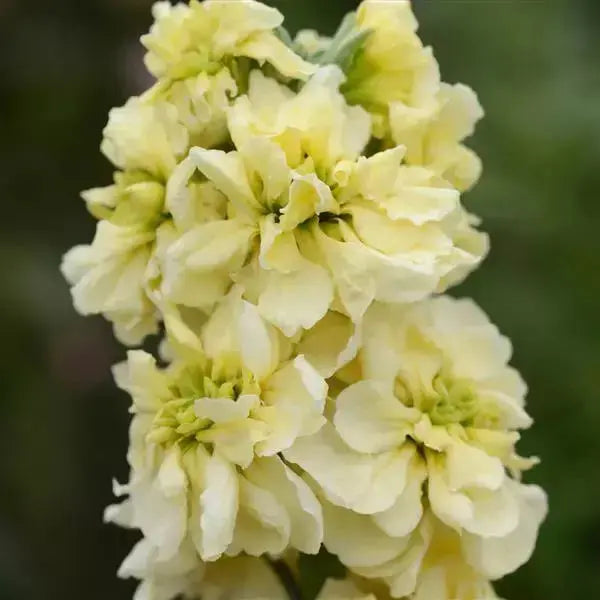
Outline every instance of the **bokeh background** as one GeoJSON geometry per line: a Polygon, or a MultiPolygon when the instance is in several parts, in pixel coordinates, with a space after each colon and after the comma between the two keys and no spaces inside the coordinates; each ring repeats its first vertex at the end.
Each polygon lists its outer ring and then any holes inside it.
{"type": "MultiPolygon", "coordinates": [[[[91,240],[94,225],[77,194],[81,189],[110,182],[111,168],[97,150],[108,110],[148,85],[138,38],[150,25],[150,0],[0,0],[0,405],[0,600],[130,599],[134,584],[117,580],[114,572],[136,536],[101,523],[102,508],[111,501],[111,477],[126,478],[127,399],[113,388],[109,367],[124,356],[101,318],[81,318],[73,311],[67,287],[57,272],[61,254],[73,244],[91,240]]],[[[530,384],[529,408],[537,423],[522,441],[521,451],[541,455],[544,461],[529,477],[548,490],[552,509],[531,562],[498,586],[503,596],[515,600],[589,600],[600,596],[600,180],[600,3],[595,0],[414,0],[423,39],[434,47],[446,81],[463,81],[476,89],[488,114],[471,142],[486,165],[483,180],[464,200],[470,209],[482,216],[492,239],[492,252],[482,268],[453,293],[473,296],[514,341],[515,363],[530,384]]],[[[311,26],[330,34],[343,14],[357,5],[351,0],[280,0],[271,2],[286,14],[289,29],[311,26]]]]}

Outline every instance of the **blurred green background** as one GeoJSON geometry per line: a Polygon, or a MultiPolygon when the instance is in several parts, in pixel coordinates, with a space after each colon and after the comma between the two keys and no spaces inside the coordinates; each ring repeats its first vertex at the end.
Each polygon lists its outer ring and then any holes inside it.
{"type": "MultiPolygon", "coordinates": [[[[115,390],[108,368],[124,355],[112,338],[110,327],[99,318],[77,317],[58,269],[61,254],[73,244],[91,240],[94,224],[77,195],[82,188],[108,183],[112,169],[97,150],[108,110],[148,85],[137,38],[150,26],[149,0],[0,0],[0,195],[3,205],[0,240],[0,353],[0,600],[57,599],[117,600],[130,598],[134,584],[117,580],[114,572],[136,536],[101,523],[102,508],[111,501],[111,477],[126,478],[127,399],[115,390]]],[[[471,144],[485,161],[484,179],[464,200],[470,209],[481,215],[492,239],[492,253],[482,268],[454,293],[474,296],[515,344],[515,363],[530,384],[529,408],[537,423],[522,442],[521,452],[541,455],[544,461],[530,476],[549,491],[551,512],[531,562],[498,586],[501,593],[511,600],[588,600],[600,596],[600,309],[600,3],[596,0],[415,0],[423,39],[434,46],[446,82],[464,81],[476,89],[487,114],[471,144]]],[[[289,29],[311,26],[329,34],[346,11],[357,6],[352,0],[282,0],[271,2],[286,14],[289,29]]]]}

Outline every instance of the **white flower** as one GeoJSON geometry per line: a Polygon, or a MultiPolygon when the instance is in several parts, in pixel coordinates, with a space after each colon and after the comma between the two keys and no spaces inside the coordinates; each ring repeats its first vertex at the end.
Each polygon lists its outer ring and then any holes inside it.
{"type": "MultiPolygon", "coordinates": [[[[467,561],[490,579],[512,572],[528,559],[534,547],[538,528],[546,513],[546,498],[541,488],[519,484],[504,472],[507,467],[515,476],[536,462],[518,457],[513,449],[519,435],[516,430],[530,425],[531,420],[524,410],[525,387],[516,371],[506,365],[511,353],[510,344],[472,302],[440,297],[407,307],[373,305],[363,322],[363,345],[354,364],[342,371],[343,379],[330,386],[338,391],[333,420],[314,435],[297,440],[283,455],[301,467],[317,482],[328,502],[344,509],[360,531],[360,515],[368,516],[372,526],[389,537],[390,551],[404,538],[413,534],[422,518],[425,498],[436,518],[460,533],[467,561]]],[[[363,543],[343,552],[354,552],[359,560],[381,562],[380,553],[386,553],[385,545],[373,542],[369,549],[363,543]],[[368,558],[365,552],[372,552],[376,558],[368,558]]],[[[354,568],[353,558],[341,561],[354,568]]]]}
{"type": "Polygon", "coordinates": [[[199,339],[171,310],[164,318],[177,359],[166,369],[158,369],[153,358],[142,351],[129,352],[128,362],[115,367],[117,384],[132,395],[134,416],[130,432],[130,483],[121,490],[130,496],[119,509],[110,508],[108,518],[140,528],[162,562],[175,556],[184,540],[189,536],[203,561],[213,561],[225,553],[232,556],[244,552],[251,555],[278,554],[290,546],[311,554],[317,551],[321,542],[321,507],[308,487],[277,455],[298,437],[312,434],[322,426],[327,385],[302,356],[288,356],[288,344],[260,318],[255,307],[240,299],[238,290],[233,290],[202,328],[199,339]]]}

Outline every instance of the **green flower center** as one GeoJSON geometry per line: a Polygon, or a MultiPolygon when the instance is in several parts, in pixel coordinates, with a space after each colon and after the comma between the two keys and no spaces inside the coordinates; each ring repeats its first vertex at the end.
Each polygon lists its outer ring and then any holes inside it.
{"type": "Polygon", "coordinates": [[[170,387],[172,396],[165,401],[154,417],[147,440],[168,447],[178,443],[184,451],[203,441],[202,433],[214,426],[213,420],[196,415],[194,404],[198,398],[212,398],[236,401],[241,394],[260,394],[260,388],[253,375],[244,370],[228,368],[224,361],[213,361],[207,360],[205,364],[182,367],[177,373],[173,383],[170,387]]]}
{"type": "Polygon", "coordinates": [[[452,424],[459,424],[465,426],[471,425],[480,410],[479,400],[472,390],[472,386],[466,380],[458,380],[438,374],[434,378],[430,387],[426,390],[421,389],[416,391],[406,382],[402,378],[398,377],[395,384],[395,395],[406,406],[414,407],[428,415],[433,424],[442,426],[452,424]]]}

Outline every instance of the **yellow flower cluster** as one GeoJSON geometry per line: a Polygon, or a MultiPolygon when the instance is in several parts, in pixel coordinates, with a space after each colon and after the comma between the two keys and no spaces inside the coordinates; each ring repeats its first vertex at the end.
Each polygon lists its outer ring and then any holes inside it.
{"type": "Polygon", "coordinates": [[[321,600],[478,600],[496,598],[490,582],[515,570],[529,558],[547,509],[542,489],[521,483],[521,473],[536,463],[515,453],[519,431],[532,423],[524,408],[525,384],[508,364],[512,347],[475,304],[441,295],[479,265],[488,250],[488,239],[461,203],[461,194],[475,183],[481,171],[479,158],[462,144],[483,112],[469,87],[442,83],[432,51],[422,45],[408,0],[366,1],[345,19],[333,39],[302,30],[293,41],[282,27],[281,13],[254,0],[191,0],[189,4],[156,3],[153,10],[155,22],[142,40],[147,52],[144,63],[157,82],[146,92],[110,112],[101,149],[116,168],[113,184],[82,193],[89,211],[98,221],[93,243],[70,249],[61,266],[80,314],[104,314],[124,345],[137,346],[150,334],[163,333],[159,362],[143,350],[130,350],[125,362],[114,367],[115,382],[132,397],[128,484],[114,486],[123,501],[106,509],[106,520],[142,531],[143,537],[122,564],[119,575],[141,579],[135,600],[169,600],[173,598],[269,600],[287,599],[297,577],[299,554],[317,554],[323,546],[347,569],[346,580],[327,579],[317,598],[321,600]]]}

